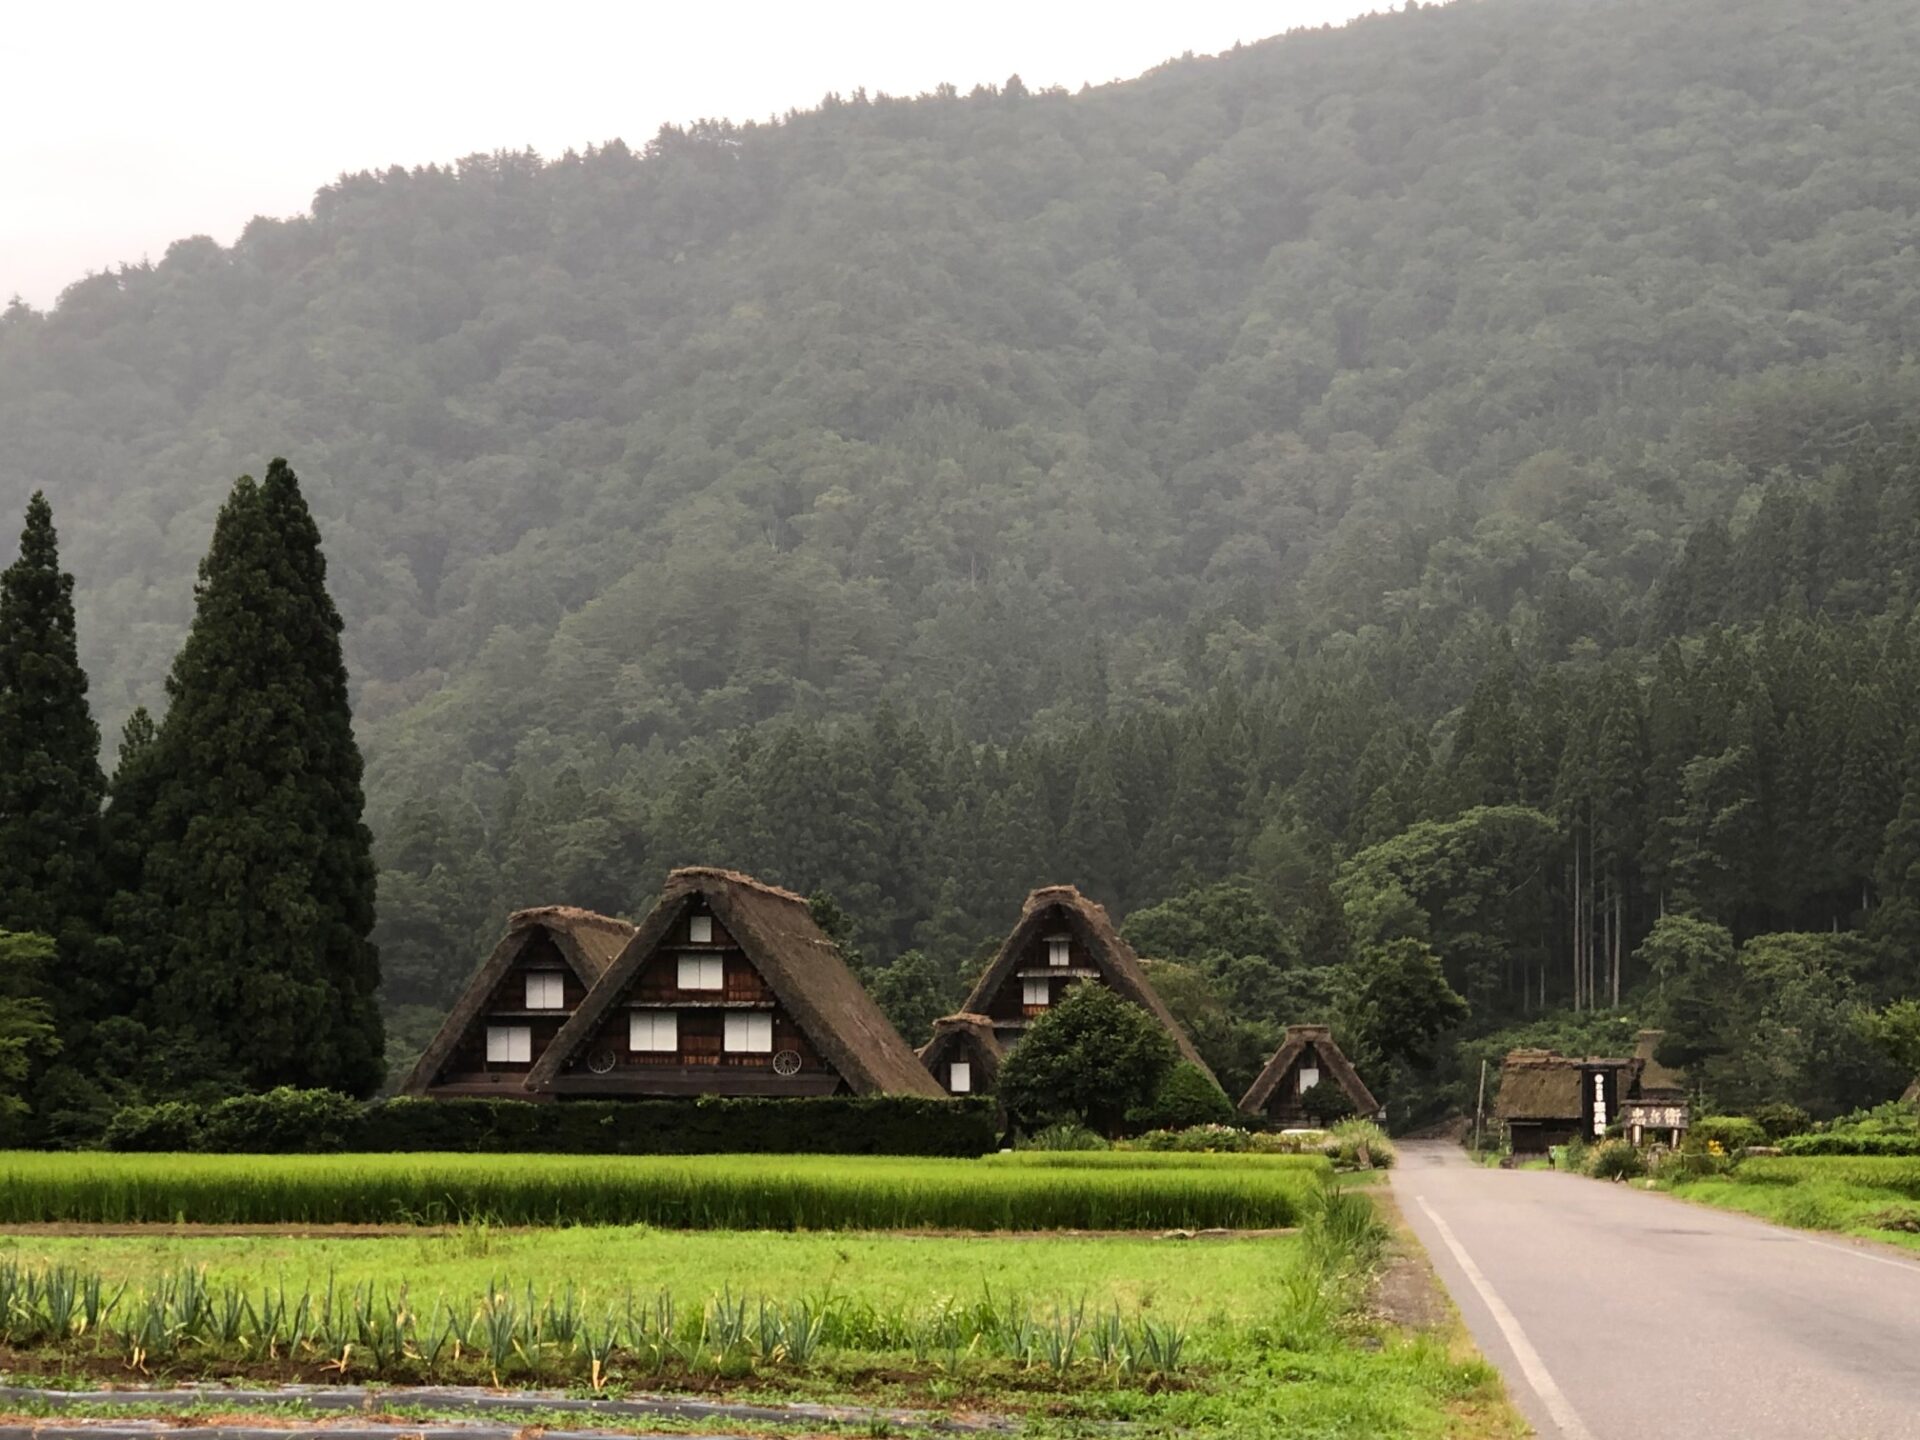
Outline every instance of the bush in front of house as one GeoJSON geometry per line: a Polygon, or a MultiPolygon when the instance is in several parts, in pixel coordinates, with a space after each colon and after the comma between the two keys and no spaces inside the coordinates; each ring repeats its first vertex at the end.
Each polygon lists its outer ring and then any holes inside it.
{"type": "Polygon", "coordinates": [[[1045,1127],[1020,1141],[1017,1148],[1026,1150],[1065,1152],[1105,1151],[1111,1148],[1109,1142],[1095,1131],[1073,1121],[1062,1121],[1045,1127]]]}
{"type": "Polygon", "coordinates": [[[1239,1117],[1235,1108],[1216,1082],[1192,1062],[1182,1060],[1169,1071],[1149,1104],[1131,1110],[1127,1117],[1128,1128],[1135,1131],[1158,1130],[1185,1130],[1200,1126],[1234,1126],[1239,1117]]]}
{"type": "Polygon", "coordinates": [[[814,1153],[973,1157],[998,1148],[997,1110],[990,1097],[844,1096],[785,1099],[705,1097],[695,1100],[571,1101],[540,1103],[518,1100],[401,1098],[364,1104],[330,1092],[285,1090],[230,1098],[207,1107],[177,1103],[124,1109],[109,1123],[106,1148],[123,1151],[184,1150],[231,1153],[426,1152],[600,1154],[814,1153]]]}
{"type": "Polygon", "coordinates": [[[1705,1116],[1694,1121],[1687,1134],[1686,1147],[1690,1149],[1707,1149],[1716,1143],[1724,1154],[1731,1155],[1751,1146],[1763,1146],[1769,1143],[1767,1133],[1757,1121],[1743,1116],[1705,1116]]]}
{"type": "Polygon", "coordinates": [[[1299,1102],[1309,1118],[1319,1127],[1324,1129],[1354,1114],[1354,1107],[1344,1088],[1330,1077],[1324,1077],[1301,1094],[1299,1102]]]}
{"type": "Polygon", "coordinates": [[[1590,1149],[1585,1160],[1585,1173],[1597,1179],[1617,1181],[1644,1176],[1647,1172],[1646,1160],[1641,1151],[1628,1140],[1605,1140],[1590,1149]]]}
{"type": "Polygon", "coordinates": [[[1751,1117],[1762,1129],[1770,1142],[1779,1143],[1787,1138],[1811,1130],[1813,1122],[1809,1113],[1801,1107],[1783,1102],[1761,1105],[1753,1110],[1751,1117]]]}
{"type": "Polygon", "coordinates": [[[1329,1133],[1334,1146],[1333,1157],[1337,1168],[1349,1169],[1390,1168],[1397,1162],[1397,1151],[1383,1128],[1373,1121],[1361,1118],[1351,1118],[1334,1125],[1329,1133]]]}

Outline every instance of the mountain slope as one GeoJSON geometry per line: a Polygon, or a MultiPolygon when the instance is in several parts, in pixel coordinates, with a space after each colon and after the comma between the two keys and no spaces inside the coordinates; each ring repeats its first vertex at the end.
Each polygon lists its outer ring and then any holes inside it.
{"type": "Polygon", "coordinates": [[[1692,518],[1729,508],[1749,481],[1779,467],[1813,472],[1864,422],[1891,423],[1916,389],[1899,368],[1920,317],[1912,249],[1920,186],[1920,29],[1902,3],[1486,0],[1282,39],[1091,92],[841,100],[773,127],[706,126],[546,163],[521,155],[341,180],[301,219],[256,222],[233,249],[183,240],[158,264],[78,283],[49,316],[14,310],[0,326],[0,509],[47,487],[80,580],[85,650],[108,723],[157,689],[189,609],[192,568],[227,480],[281,452],[295,459],[325,527],[378,795],[546,763],[561,752],[634,753],[786,714],[863,713],[884,696],[952,716],[965,734],[1006,739],[1038,718],[1184,702],[1222,672],[1259,673],[1278,647],[1438,604],[1503,616],[1559,573],[1613,603],[1643,592],[1692,518]]]}

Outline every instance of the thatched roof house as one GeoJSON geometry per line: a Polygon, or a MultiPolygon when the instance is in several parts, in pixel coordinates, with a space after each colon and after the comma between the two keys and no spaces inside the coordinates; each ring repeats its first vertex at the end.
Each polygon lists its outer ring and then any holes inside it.
{"type": "Polygon", "coordinates": [[[918,1052],[922,1065],[948,1093],[961,1094],[989,1091],[996,1081],[1000,1064],[1006,1053],[989,1018],[978,1014],[960,1013],[936,1020],[932,1037],[918,1052]]]}
{"type": "Polygon", "coordinates": [[[411,1096],[523,1096],[528,1071],[632,939],[636,928],[624,921],[573,907],[554,906],[519,911],[510,916],[505,934],[468,983],[401,1089],[411,1096]]]}
{"type": "Polygon", "coordinates": [[[1654,1053],[1662,1036],[1660,1031],[1641,1031],[1632,1057],[1570,1057],[1540,1049],[1516,1049],[1504,1058],[1493,1114],[1496,1121],[1506,1124],[1511,1148],[1517,1153],[1539,1153],[1577,1138],[1592,1140],[1604,1135],[1611,1125],[1622,1124],[1637,1142],[1647,1130],[1665,1132],[1675,1139],[1688,1127],[1688,1115],[1683,1076],[1658,1062],[1654,1053]]]}
{"type": "Polygon", "coordinates": [[[694,866],[671,872],[660,899],[607,972],[533,1066],[526,1081],[530,1092],[560,1096],[797,1095],[885,1092],[930,1095],[943,1093],[847,966],[800,896],[733,871],[694,866]]]}
{"type": "MultiPolygon", "coordinates": [[[[1213,1077],[1191,1040],[1153,988],[1137,955],[1119,934],[1102,907],[1068,884],[1035,889],[1026,899],[1019,920],[977,983],[949,1030],[963,1030],[962,1017],[984,1018],[1002,1052],[1015,1046],[1031,1022],[1075,984],[1090,981],[1104,985],[1145,1010],[1169,1033],[1182,1057],[1213,1077]]],[[[923,1059],[946,1054],[930,1044],[922,1050],[923,1059]]]]}
{"type": "Polygon", "coordinates": [[[1384,1111],[1333,1038],[1330,1027],[1323,1025],[1289,1025],[1283,1042],[1241,1100],[1238,1107],[1243,1113],[1262,1116],[1271,1124],[1287,1127],[1302,1127],[1316,1122],[1301,1103],[1306,1093],[1325,1079],[1339,1085],[1355,1115],[1377,1120],[1384,1118],[1384,1111]]]}

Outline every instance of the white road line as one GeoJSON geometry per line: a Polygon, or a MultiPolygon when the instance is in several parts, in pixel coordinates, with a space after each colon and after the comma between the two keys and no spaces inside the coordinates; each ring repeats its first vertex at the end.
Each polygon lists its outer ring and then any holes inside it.
{"type": "Polygon", "coordinates": [[[1415,1199],[1435,1226],[1443,1241],[1491,1314],[1516,1358],[1529,1383],[1538,1395],[1565,1440],[1595,1440],[1558,1386],[1510,1310],[1493,1289],[1481,1271],[1446,1223],[1422,1195],[1415,1199]]]}
{"type": "Polygon", "coordinates": [[[1904,1270],[1911,1274],[1920,1274],[1920,1265],[1905,1260],[1874,1254],[1862,1248],[1801,1236],[1803,1242],[1822,1248],[1832,1250],[1858,1258],[1904,1270]]]}

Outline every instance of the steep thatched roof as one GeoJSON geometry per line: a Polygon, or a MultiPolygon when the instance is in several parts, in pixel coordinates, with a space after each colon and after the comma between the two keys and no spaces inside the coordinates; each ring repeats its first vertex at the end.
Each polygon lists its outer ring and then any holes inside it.
{"type": "Polygon", "coordinates": [[[1184,1030],[1150,984],[1136,952],[1121,937],[1103,908],[1069,884],[1034,889],[1025,900],[1021,917],[963,1005],[962,1013],[986,1014],[996,993],[1043,926],[1050,927],[1049,914],[1058,908],[1068,929],[1079,937],[1112,990],[1147,1010],[1169,1032],[1182,1056],[1213,1079],[1211,1071],[1184,1030]]]}
{"type": "Polygon", "coordinates": [[[549,906],[518,911],[510,915],[505,935],[468,983],[403,1085],[401,1093],[416,1096],[426,1093],[470,1026],[478,1019],[492,993],[531,943],[543,936],[548,937],[589,993],[635,934],[635,927],[627,922],[575,907],[549,906]]]}
{"type": "Polygon", "coordinates": [[[1499,1088],[1493,1112],[1496,1119],[1551,1119],[1577,1121],[1584,1117],[1580,1061],[1545,1050],[1514,1050],[1505,1057],[1501,1069],[1499,1088]]]}
{"type": "Polygon", "coordinates": [[[803,897],[734,871],[708,867],[687,867],[671,872],[661,897],[605,975],[531,1069],[526,1087],[536,1092],[552,1081],[597,1030],[679,917],[698,898],[703,898],[766,982],[777,1000],[855,1093],[944,1094],[848,968],[832,941],[818,928],[803,897]]]}
{"type": "Polygon", "coordinates": [[[1679,1097],[1685,1094],[1686,1082],[1683,1072],[1661,1064],[1654,1054],[1665,1033],[1659,1030],[1643,1030],[1638,1033],[1634,1058],[1638,1067],[1637,1084],[1637,1096],[1649,1098],[1679,1097]]]}
{"type": "Polygon", "coordinates": [[[935,1020],[933,1037],[918,1052],[922,1065],[938,1080],[940,1067],[964,1052],[976,1057],[975,1089],[988,1089],[994,1084],[1000,1063],[1006,1052],[994,1029],[992,1020],[984,1015],[962,1012],[935,1020]]]}
{"type": "Polygon", "coordinates": [[[1371,1118],[1381,1114],[1381,1108],[1352,1065],[1333,1039],[1330,1027],[1323,1025],[1294,1025],[1287,1028],[1285,1039],[1239,1103],[1239,1110],[1254,1115],[1264,1110],[1273,1092],[1310,1043],[1330,1076],[1340,1084],[1357,1114],[1371,1118]]]}

